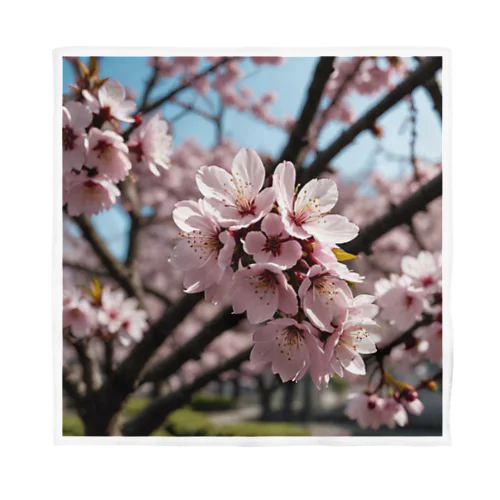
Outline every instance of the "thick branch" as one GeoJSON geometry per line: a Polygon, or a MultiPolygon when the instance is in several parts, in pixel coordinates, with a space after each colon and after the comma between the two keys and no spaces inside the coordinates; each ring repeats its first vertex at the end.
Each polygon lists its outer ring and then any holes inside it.
{"type": "Polygon", "coordinates": [[[442,66],[442,57],[429,57],[423,63],[392,91],[367,112],[355,123],[341,134],[331,145],[321,152],[318,155],[308,168],[304,169],[302,182],[318,176],[332,159],[342,151],[347,146],[352,143],[357,136],[362,132],[371,128],[377,119],[415,89],[419,86],[425,84],[442,66]]]}
{"type": "Polygon", "coordinates": [[[442,172],[439,175],[420,188],[398,205],[394,207],[387,213],[364,228],[353,241],[342,245],[343,249],[350,253],[357,254],[361,252],[369,253],[371,246],[376,240],[396,227],[403,224],[407,224],[411,222],[412,218],[416,213],[425,209],[428,204],[442,195],[442,172]]]}
{"type": "Polygon", "coordinates": [[[102,410],[99,416],[100,422],[97,426],[103,433],[112,416],[120,409],[121,405],[126,398],[136,387],[140,373],[149,359],[160,346],[171,334],[198,302],[203,298],[203,294],[186,294],[181,300],[167,310],[164,315],[151,326],[142,339],[132,350],[125,360],[116,368],[113,374],[104,384],[97,395],[102,404],[102,410]]]}
{"type": "Polygon", "coordinates": [[[354,68],[351,73],[346,76],[339,87],[334,97],[328,106],[322,111],[321,116],[321,120],[320,127],[317,133],[319,133],[325,121],[325,117],[328,111],[336,106],[340,101],[344,95],[349,85],[355,77],[366,58],[364,57],[359,57],[357,62],[354,68]]]}
{"type": "Polygon", "coordinates": [[[227,307],[201,329],[198,334],[180,347],[171,355],[166,358],[159,361],[145,371],[138,384],[162,380],[173,374],[187,361],[196,357],[217,337],[225,331],[237,325],[244,317],[244,315],[237,315],[232,313],[232,307],[227,307]]]}
{"type": "Polygon", "coordinates": [[[161,425],[168,414],[183,405],[188,403],[192,395],[220,376],[224,372],[238,368],[244,362],[248,360],[251,350],[250,348],[243,351],[216,367],[209,370],[197,378],[191,383],[165,396],[159,398],[154,401],[134,418],[124,424],[122,431],[123,435],[130,436],[143,436],[148,435],[161,425]]]}
{"type": "Polygon", "coordinates": [[[315,70],[313,78],[309,86],[308,94],[299,118],[296,122],[290,135],[289,140],[282,153],[277,163],[285,161],[295,162],[304,144],[303,143],[320,103],[324,88],[333,70],[333,64],[336,57],[321,57],[318,62],[315,70]]]}
{"type": "Polygon", "coordinates": [[[71,380],[71,375],[69,367],[63,364],[63,388],[67,394],[73,401],[77,407],[81,405],[83,400],[83,397],[78,388],[78,384],[71,380]]]}
{"type": "MultiPolygon", "coordinates": [[[[442,122],[442,94],[441,87],[436,77],[427,82],[424,86],[430,97],[433,103],[434,109],[438,113],[442,122]]],[[[423,58],[418,56],[414,58],[420,63],[422,63],[423,58]]]]}

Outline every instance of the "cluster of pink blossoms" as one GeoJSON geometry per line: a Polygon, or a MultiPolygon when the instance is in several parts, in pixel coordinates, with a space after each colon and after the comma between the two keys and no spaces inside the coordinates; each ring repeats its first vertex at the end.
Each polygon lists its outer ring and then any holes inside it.
{"type": "Polygon", "coordinates": [[[418,398],[418,393],[414,388],[409,388],[400,392],[396,392],[386,397],[382,397],[375,393],[372,394],[367,391],[363,393],[350,395],[345,412],[348,417],[356,421],[361,428],[365,428],[370,427],[377,430],[380,426],[385,425],[392,429],[397,425],[402,427],[408,424],[408,412],[418,416],[422,413],[424,407],[422,403],[418,398]]]}
{"type": "Polygon", "coordinates": [[[181,232],[170,259],[171,263],[185,272],[184,283],[186,293],[205,292],[205,299],[217,303],[229,296],[235,313],[245,313],[249,322],[258,326],[253,337],[255,343],[251,356],[252,362],[261,365],[270,364],[273,372],[284,381],[298,381],[308,370],[318,388],[325,386],[333,375],[343,376],[344,370],[357,374],[365,374],[365,366],[361,355],[377,351],[369,333],[378,327],[373,319],[378,311],[373,295],[352,296],[352,285],[364,279],[338,260],[343,253],[337,245],[356,238],[359,229],[344,217],[331,213],[339,197],[335,181],[328,179],[312,180],[299,190],[295,186],[296,169],[291,162],[281,163],[267,182],[265,168],[258,154],[250,149],[241,149],[234,158],[231,173],[217,166],[201,166],[196,179],[197,185],[204,198],[197,201],[180,201],[172,215],[181,232]]]}
{"type": "Polygon", "coordinates": [[[122,136],[120,122],[132,123],[137,120],[132,115],[136,107],[135,102],[126,99],[126,91],[118,81],[108,81],[95,91],[95,95],[84,89],[79,95],[80,100],[65,102],[62,111],[63,177],[63,202],[67,207],[67,212],[70,216],[96,214],[103,209],[110,209],[120,195],[119,183],[125,180],[132,168],[139,168],[145,165],[154,175],[159,175],[158,167],[169,169],[169,161],[171,142],[167,123],[156,115],[133,131],[127,143],[122,136]]]}
{"type": "Polygon", "coordinates": [[[65,292],[63,299],[63,328],[68,329],[75,338],[96,337],[108,340],[118,339],[122,345],[128,346],[132,341],[136,342],[140,341],[147,326],[147,313],[138,307],[138,301],[134,298],[127,298],[122,289],[114,290],[105,285],[102,289],[94,284],[88,292],[84,293],[75,289],[65,292]]]}
{"type": "Polygon", "coordinates": [[[421,251],[417,257],[404,256],[401,262],[402,275],[391,274],[390,279],[382,279],[376,282],[375,287],[381,309],[381,316],[395,326],[401,332],[407,329],[425,316],[429,319],[429,324],[420,327],[413,333],[414,341],[406,344],[405,349],[414,354],[426,357],[432,363],[439,363],[442,358],[442,260],[440,252],[433,253],[426,251],[421,251]]]}
{"type": "MultiPolygon", "coordinates": [[[[404,256],[401,263],[402,275],[392,274],[389,279],[384,278],[379,280],[375,284],[378,302],[381,308],[380,316],[394,326],[401,333],[407,330],[420,320],[427,319],[427,324],[416,329],[410,339],[391,350],[390,359],[396,361],[406,358],[417,364],[423,356],[432,363],[440,363],[442,356],[442,269],[441,254],[422,251],[416,257],[404,256]]],[[[368,390],[363,393],[351,394],[345,411],[349,418],[356,420],[361,427],[369,427],[377,429],[383,424],[393,429],[396,425],[403,426],[408,423],[408,412],[418,416],[422,413],[424,406],[418,398],[418,391],[412,386],[396,380],[380,366],[381,379],[375,392],[368,390]]],[[[428,389],[432,388],[432,381],[425,380],[419,385],[428,389]]]]}

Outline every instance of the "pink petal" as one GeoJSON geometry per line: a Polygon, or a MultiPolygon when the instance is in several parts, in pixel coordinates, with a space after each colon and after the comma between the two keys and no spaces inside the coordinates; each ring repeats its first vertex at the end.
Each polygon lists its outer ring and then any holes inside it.
{"type": "Polygon", "coordinates": [[[225,203],[233,203],[234,199],[234,192],[231,175],[225,170],[216,166],[204,166],[199,169],[196,179],[197,185],[201,193],[208,198],[215,198],[225,203]]]}
{"type": "Polygon", "coordinates": [[[275,263],[286,269],[293,267],[302,256],[302,247],[298,241],[293,240],[282,243],[281,242],[280,255],[274,257],[270,260],[275,263]]]}
{"type": "Polygon", "coordinates": [[[232,173],[238,185],[245,186],[249,198],[254,198],[263,186],[265,175],[265,168],[259,156],[254,150],[247,148],[243,148],[238,152],[233,161],[232,166],[232,173]]]}
{"type": "Polygon", "coordinates": [[[330,179],[313,179],[306,184],[300,191],[294,206],[296,213],[297,210],[308,202],[314,200],[318,203],[320,212],[324,214],[333,209],[338,199],[338,191],[336,183],[330,179]]]}
{"type": "Polygon", "coordinates": [[[261,228],[264,233],[269,236],[280,235],[285,231],[283,223],[280,216],[274,213],[270,213],[263,219],[262,223],[261,228]]]}
{"type": "Polygon", "coordinates": [[[316,238],[321,242],[328,245],[335,245],[338,243],[344,243],[350,241],[356,237],[359,232],[359,228],[354,224],[349,222],[347,218],[339,215],[327,215],[313,221],[303,224],[303,228],[316,238]]]}
{"type": "Polygon", "coordinates": [[[298,312],[298,302],[296,294],[294,290],[290,285],[286,284],[284,287],[280,287],[279,298],[279,309],[284,313],[292,315],[296,315],[298,312]]]}
{"type": "Polygon", "coordinates": [[[263,251],[263,249],[266,243],[266,239],[264,235],[259,231],[253,231],[248,233],[246,237],[243,241],[243,248],[245,252],[251,255],[254,255],[258,253],[263,251]]]}
{"type": "Polygon", "coordinates": [[[273,187],[275,188],[277,201],[282,210],[291,212],[293,208],[292,206],[295,187],[296,173],[294,165],[290,162],[285,161],[277,166],[273,175],[273,187]]]}

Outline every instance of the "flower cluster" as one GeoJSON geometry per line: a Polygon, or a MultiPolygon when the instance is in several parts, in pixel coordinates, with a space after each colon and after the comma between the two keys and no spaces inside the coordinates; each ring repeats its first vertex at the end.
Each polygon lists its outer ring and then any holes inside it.
{"type": "Polygon", "coordinates": [[[147,313],[138,307],[138,301],[134,298],[127,298],[121,289],[113,290],[107,286],[102,287],[95,279],[90,288],[84,292],[75,289],[65,292],[63,299],[63,328],[68,329],[75,338],[97,337],[106,340],[118,339],[121,344],[125,346],[129,345],[132,341],[136,342],[140,341],[147,326],[147,313]]]}
{"type": "Polygon", "coordinates": [[[120,195],[119,183],[125,180],[132,168],[148,167],[155,175],[159,175],[158,167],[168,168],[171,142],[167,124],[158,114],[134,130],[127,144],[121,134],[121,122],[132,123],[137,120],[132,115],[137,105],[126,97],[126,91],[119,82],[108,80],[92,92],[84,88],[77,96],[80,100],[69,101],[64,104],[62,111],[63,181],[63,201],[70,216],[96,214],[103,209],[110,209],[120,195]]]}
{"type": "Polygon", "coordinates": [[[217,303],[230,296],[234,313],[245,313],[250,323],[258,326],[253,337],[255,343],[251,356],[252,363],[264,365],[270,364],[273,372],[280,375],[283,381],[298,381],[308,370],[317,387],[325,386],[334,374],[343,376],[344,370],[357,374],[365,374],[365,366],[360,354],[373,353],[377,349],[369,333],[378,327],[373,319],[378,311],[372,295],[353,296],[352,285],[364,279],[339,261],[351,256],[337,246],[356,237],[359,229],[344,217],[331,213],[338,199],[338,191],[334,180],[314,178],[299,190],[295,185],[296,170],[291,162],[280,163],[266,184],[265,168],[258,154],[250,149],[241,149],[233,160],[231,172],[216,166],[201,166],[196,178],[197,185],[204,198],[197,201],[181,201],[176,206],[172,217],[181,231],[169,261],[184,272],[184,286],[187,293],[205,292],[205,299],[217,303]]]}
{"type": "Polygon", "coordinates": [[[363,428],[370,427],[377,430],[381,425],[385,425],[391,429],[397,426],[405,426],[408,422],[408,412],[418,416],[422,413],[424,407],[422,403],[418,398],[418,394],[416,390],[412,388],[408,388],[401,393],[396,392],[392,395],[385,397],[380,397],[377,393],[372,394],[368,392],[357,394],[351,394],[345,411],[347,416],[351,419],[356,420],[359,426],[363,428]]]}
{"type": "Polygon", "coordinates": [[[391,274],[389,279],[384,278],[376,282],[375,287],[381,309],[381,316],[396,327],[401,332],[407,329],[425,316],[429,319],[429,324],[419,327],[413,334],[415,342],[407,345],[407,347],[426,357],[431,363],[439,363],[442,358],[442,269],[441,252],[431,253],[427,251],[421,251],[417,257],[404,256],[401,262],[402,275],[391,274]]]}
{"type": "MultiPolygon", "coordinates": [[[[382,278],[375,283],[378,302],[381,308],[380,317],[396,328],[400,335],[419,321],[426,323],[415,330],[411,337],[391,350],[389,360],[401,364],[402,359],[409,361],[411,365],[420,363],[422,357],[426,358],[432,363],[439,363],[442,358],[442,271],[441,254],[421,251],[417,257],[405,256],[401,260],[402,275],[391,274],[390,279],[382,278]]],[[[377,430],[382,424],[394,429],[396,425],[403,426],[408,423],[408,412],[419,416],[425,407],[418,398],[417,388],[394,378],[381,362],[373,374],[380,373],[380,379],[375,390],[351,395],[346,408],[346,415],[350,418],[356,420],[361,427],[370,427],[377,430]]],[[[435,390],[435,383],[432,378],[422,380],[418,388],[435,390]]]]}

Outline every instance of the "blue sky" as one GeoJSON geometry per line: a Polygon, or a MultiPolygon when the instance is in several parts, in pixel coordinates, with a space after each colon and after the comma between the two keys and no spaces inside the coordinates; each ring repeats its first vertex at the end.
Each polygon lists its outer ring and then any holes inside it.
{"type": "MultiPolygon", "coordinates": [[[[241,64],[245,75],[242,84],[250,88],[258,96],[271,89],[278,93],[278,98],[271,106],[272,113],[279,118],[285,115],[298,116],[318,58],[304,57],[290,57],[280,66],[255,66],[247,60],[241,64]]],[[[377,143],[370,132],[364,132],[334,160],[334,165],[345,178],[363,181],[368,170],[375,169],[390,177],[397,177],[411,168],[410,162],[390,161],[381,156],[374,160],[372,154],[377,143]]],[[[224,117],[225,136],[231,138],[239,145],[252,148],[275,157],[280,153],[288,136],[281,130],[270,127],[248,115],[229,108],[224,117]]],[[[417,137],[416,148],[417,156],[434,160],[441,159],[441,128],[439,120],[432,108],[432,103],[423,89],[418,89],[413,93],[417,112],[417,137]]],[[[146,58],[138,57],[105,57],[100,59],[100,76],[119,80],[124,86],[132,88],[140,99],[146,81],[152,73],[146,58]]],[[[404,100],[394,107],[382,117],[379,123],[384,128],[383,147],[398,155],[409,157],[409,127],[403,125],[408,115],[408,105],[404,100]]],[[[117,257],[122,258],[126,252],[126,235],[128,231],[128,219],[119,209],[114,208],[93,217],[94,224],[117,257]]],[[[196,116],[188,115],[175,123],[174,145],[182,143],[189,137],[195,137],[199,144],[209,147],[214,143],[215,131],[213,124],[196,116]]],[[[320,139],[320,148],[325,147],[344,129],[346,125],[331,123],[320,139]]],[[[349,99],[358,117],[376,101],[372,98],[353,96],[349,99]]],[[[161,82],[152,94],[153,98],[162,95],[178,85],[179,81],[175,77],[161,82]]],[[[63,88],[65,91],[73,80],[73,71],[69,63],[63,62],[63,88]]],[[[181,111],[177,105],[167,104],[162,107],[165,118],[169,120],[181,111]]],[[[189,103],[197,96],[192,90],[187,90],[179,97],[189,103]]],[[[210,107],[201,98],[196,101],[197,107],[210,111],[210,107]]]]}

